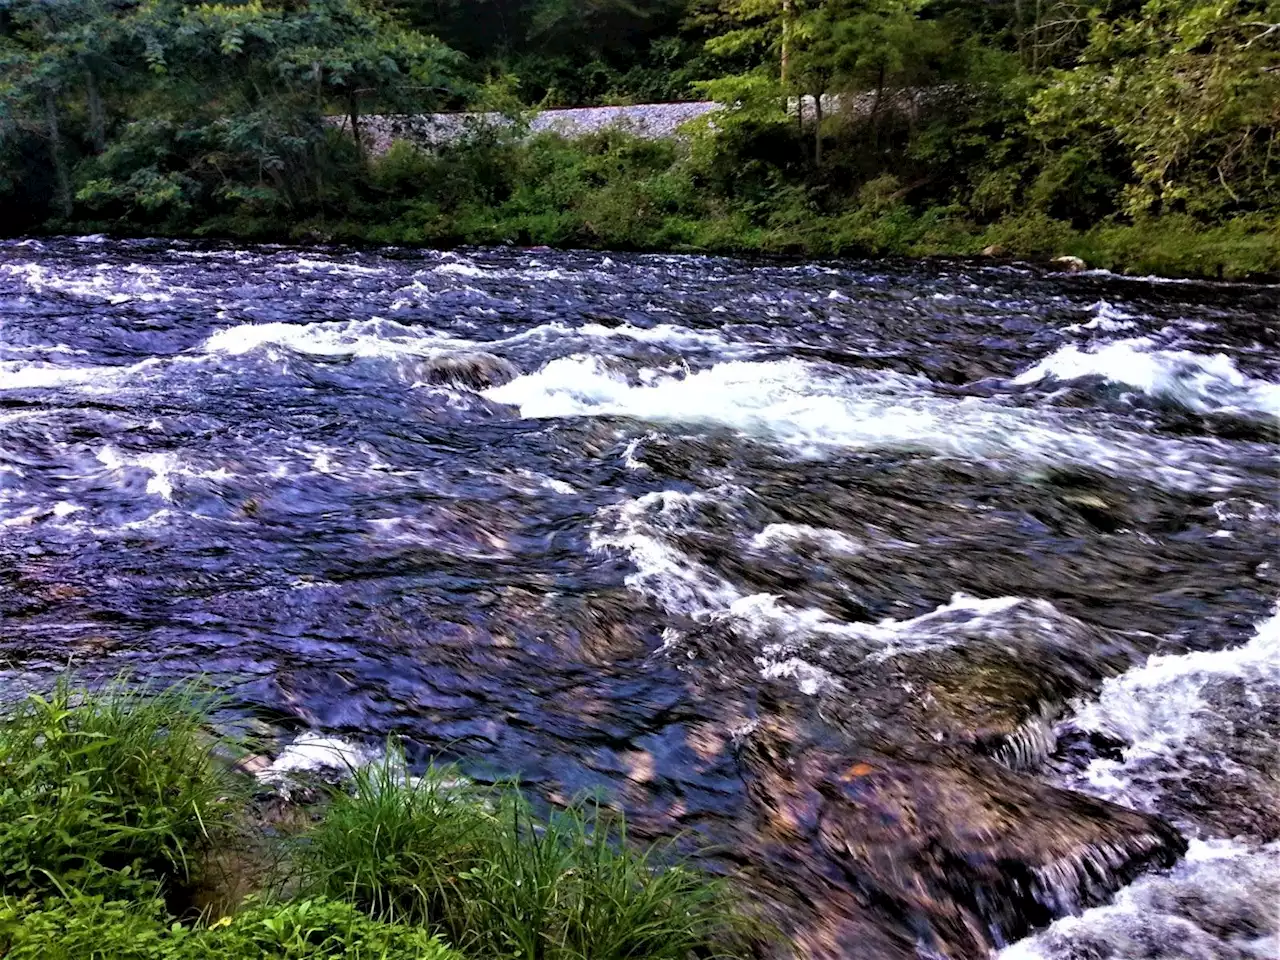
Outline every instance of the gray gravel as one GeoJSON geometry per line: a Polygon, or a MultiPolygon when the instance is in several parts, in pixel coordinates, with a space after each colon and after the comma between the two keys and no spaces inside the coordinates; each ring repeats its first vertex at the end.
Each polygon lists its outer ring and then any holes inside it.
{"type": "MultiPolygon", "coordinates": [[[[582,136],[610,128],[622,129],[645,139],[662,139],[677,136],[681,125],[724,108],[722,104],[712,101],[639,104],[635,105],[549,109],[532,114],[529,123],[530,134],[552,131],[567,137],[582,136]]],[[[487,126],[501,128],[510,127],[514,122],[501,114],[472,112],[411,115],[369,115],[360,117],[362,139],[372,153],[385,153],[395,140],[404,140],[426,147],[457,141],[471,130],[487,126]]],[[[822,95],[823,115],[868,116],[879,110],[915,116],[927,102],[935,106],[958,91],[948,86],[887,90],[880,96],[870,93],[822,95]]],[[[790,101],[793,115],[798,105],[806,121],[815,116],[813,96],[790,101]]],[[[329,122],[345,132],[349,127],[348,117],[328,117],[329,122]]]]}
{"type": "MultiPolygon", "coordinates": [[[[675,136],[680,125],[720,109],[721,105],[712,101],[704,101],[544,110],[532,116],[530,133],[553,131],[568,137],[581,136],[609,128],[618,128],[647,139],[660,139],[675,136]]],[[[470,130],[481,126],[509,127],[513,121],[497,113],[448,113],[416,115],[369,115],[360,117],[362,138],[372,153],[383,153],[399,138],[428,147],[457,140],[470,130]]],[[[349,130],[349,122],[347,117],[332,117],[328,120],[340,129],[349,130]]]]}

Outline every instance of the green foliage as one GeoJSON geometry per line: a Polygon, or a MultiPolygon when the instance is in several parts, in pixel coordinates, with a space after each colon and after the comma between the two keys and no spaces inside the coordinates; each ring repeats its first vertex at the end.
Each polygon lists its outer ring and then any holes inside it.
{"type": "Polygon", "coordinates": [[[1207,276],[1228,279],[1242,279],[1256,275],[1280,275],[1280,230],[1274,218],[1257,215],[1238,217],[1208,228],[1189,215],[1168,214],[1157,218],[1140,218],[1131,225],[1104,224],[1090,231],[1074,245],[1092,264],[1138,274],[1184,276],[1207,276]]]}
{"type": "Polygon", "coordinates": [[[66,886],[105,891],[135,891],[163,882],[179,887],[190,881],[200,853],[225,829],[236,802],[235,786],[214,754],[214,742],[205,730],[214,701],[191,683],[152,693],[137,690],[121,681],[94,692],[76,689],[63,680],[47,698],[32,692],[0,724],[0,890],[7,894],[44,894],[66,886]]]}
{"type": "Polygon", "coordinates": [[[161,903],[107,900],[100,896],[72,893],[67,899],[3,901],[0,905],[0,954],[8,960],[308,960],[462,960],[459,955],[419,928],[374,921],[349,904],[317,898],[276,904],[250,901],[241,912],[205,927],[172,922],[161,903]]]}
{"type": "Polygon", "coordinates": [[[984,240],[987,244],[997,246],[1025,257],[1047,258],[1064,253],[1072,248],[1075,235],[1069,223],[1054,219],[1041,212],[1033,211],[1005,218],[992,225],[986,232],[984,240]]]}
{"type": "Polygon", "coordinates": [[[408,775],[402,756],[392,750],[382,763],[355,772],[350,792],[336,794],[323,820],[297,847],[304,891],[311,895],[344,898],[384,920],[426,923],[470,955],[555,960],[683,959],[729,948],[742,941],[743,928],[733,917],[724,886],[685,869],[665,864],[668,852],[659,846],[633,853],[620,820],[618,830],[596,807],[578,804],[543,821],[536,819],[521,792],[513,787],[488,790],[459,783],[449,769],[429,769],[421,779],[408,775]]]}
{"type": "Polygon", "coordinates": [[[337,111],[356,129],[367,110],[421,111],[464,96],[470,88],[458,78],[459,57],[435,38],[410,31],[364,0],[257,0],[219,4],[158,0],[147,2],[0,0],[0,117],[45,135],[56,178],[54,192],[65,219],[78,211],[93,218],[170,232],[189,232],[210,218],[301,218],[353,202],[350,185],[361,165],[358,145],[325,122],[326,115],[337,111]]]}
{"type": "Polygon", "coordinates": [[[474,956],[590,960],[684,960],[743,944],[747,928],[735,917],[724,885],[673,863],[665,846],[633,851],[623,824],[584,804],[539,821],[517,788],[479,789],[433,767],[421,778],[410,777],[398,750],[371,768],[354,771],[351,792],[336,792],[322,822],[295,840],[286,859],[297,871],[282,882],[304,894],[281,903],[250,898],[237,911],[212,923],[172,917],[173,894],[192,879],[214,842],[228,843],[231,815],[242,812],[245,797],[220,755],[237,746],[206,731],[214,701],[191,684],[151,693],[119,682],[91,694],[63,680],[48,697],[31,694],[15,707],[0,729],[0,953],[10,960],[322,960],[461,960],[430,934],[439,932],[474,956]]]}
{"type": "Polygon", "coordinates": [[[1078,66],[1060,72],[1037,99],[1035,121],[1045,137],[1068,143],[1082,141],[1094,149],[1122,150],[1129,161],[1133,180],[1125,188],[1124,208],[1131,216],[1157,210],[1182,211],[1202,217],[1262,209],[1276,210],[1280,202],[1280,163],[1274,152],[1280,132],[1280,4],[1273,0],[1230,0],[1208,3],[1197,0],[1149,0],[1138,12],[1109,20],[1096,19],[1078,66]]]}
{"type": "MultiPolygon", "coordinates": [[[[929,164],[874,176],[837,150],[827,157],[832,178],[848,182],[848,194],[796,180],[796,124],[738,114],[717,118],[718,132],[696,134],[686,143],[652,143],[612,132],[573,141],[546,134],[523,142],[503,137],[457,145],[431,154],[401,143],[372,166],[373,180],[394,200],[381,203],[396,214],[382,217],[376,232],[352,222],[334,236],[394,243],[515,243],[714,252],[769,252],[820,255],[888,255],[975,254],[992,244],[1013,255],[1043,259],[1071,252],[1098,266],[1149,272],[1236,277],[1280,271],[1274,218],[1259,214],[1209,227],[1188,216],[1148,217],[1132,224],[1112,215],[1108,202],[1118,180],[1089,155],[1051,154],[1040,163],[1014,162],[1016,144],[984,141],[980,116],[974,116],[970,144],[913,142],[913,151],[937,150],[955,167],[971,157],[976,184],[962,191],[933,191],[929,164]],[[982,157],[979,147],[988,142],[996,159],[982,157]],[[1084,208],[1097,215],[1067,219],[1084,208]]],[[[987,110],[990,100],[970,108],[987,110]]],[[[1004,99],[996,109],[1013,109],[1004,99]]]]}
{"type": "Polygon", "coordinates": [[[1092,8],[1080,0],[967,4],[952,0],[485,0],[483,11],[461,0],[256,0],[0,0],[0,192],[10,232],[43,229],[430,244],[524,243],[648,249],[862,253],[974,252],[986,238],[1028,256],[1093,250],[1108,263],[1238,275],[1272,262],[1268,237],[1280,214],[1280,7],[1277,0],[1150,0],[1092,8]],[[691,95],[717,99],[724,107],[668,143],[644,143],[613,131],[582,138],[528,137],[524,107],[673,99],[691,95]],[[352,133],[372,113],[462,108],[497,111],[513,125],[473,122],[462,141],[415,148],[403,143],[377,158],[352,133]],[[1162,238],[1160,256],[1124,239],[1153,232],[1162,238]]]}

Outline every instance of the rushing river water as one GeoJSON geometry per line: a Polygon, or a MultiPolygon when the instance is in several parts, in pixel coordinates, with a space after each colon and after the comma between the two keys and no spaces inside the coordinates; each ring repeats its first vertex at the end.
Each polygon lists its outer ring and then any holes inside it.
{"type": "Polygon", "coordinates": [[[777,264],[694,257],[500,251],[449,254],[248,248],[86,239],[0,243],[0,650],[9,684],[41,680],[71,661],[90,673],[214,677],[240,708],[292,731],[369,745],[395,732],[417,757],[445,755],[479,778],[516,775],[552,802],[593,790],[626,809],[644,837],[681,833],[712,869],[733,871],[804,957],[1071,957],[1258,958],[1280,951],[1280,617],[1276,612],[1280,361],[1280,288],[1171,283],[960,264],[777,264]]]}

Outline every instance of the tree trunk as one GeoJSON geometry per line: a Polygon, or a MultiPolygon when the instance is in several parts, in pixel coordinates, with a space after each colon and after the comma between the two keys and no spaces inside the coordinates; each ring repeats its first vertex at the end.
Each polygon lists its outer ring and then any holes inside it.
{"type": "MultiPolygon", "coordinates": [[[[784,112],[784,119],[790,105],[790,91],[788,86],[790,78],[790,24],[792,13],[792,0],[782,0],[782,15],[780,61],[780,78],[782,89],[782,104],[784,112]]],[[[797,117],[800,130],[803,134],[803,96],[798,96],[797,101],[797,117]]]]}
{"type": "Polygon", "coordinates": [[[92,68],[86,68],[86,82],[87,108],[91,137],[95,153],[100,154],[105,150],[106,143],[105,128],[105,114],[96,75],[92,68]]]}
{"type": "Polygon", "coordinates": [[[886,73],[886,68],[883,59],[879,66],[876,90],[872,113],[872,121],[875,145],[879,148],[881,125],[881,113],[886,73]]]}
{"type": "Polygon", "coordinates": [[[790,43],[790,26],[792,6],[792,0],[782,0],[782,29],[780,59],[780,74],[784,89],[789,79],[790,43]]]}
{"type": "Polygon", "coordinates": [[[364,156],[364,146],[359,121],[359,113],[358,98],[356,93],[352,92],[348,94],[348,112],[353,136],[355,140],[358,158],[363,162],[364,156]]]}
{"type": "Polygon", "coordinates": [[[1032,59],[1031,70],[1033,74],[1039,72],[1040,56],[1040,32],[1042,16],[1042,7],[1041,0],[1035,0],[1033,29],[1031,41],[1031,55],[1032,59]]]}
{"type": "Polygon", "coordinates": [[[822,94],[820,90],[814,94],[815,115],[814,132],[815,156],[815,165],[819,167],[822,165],[823,155],[822,126],[823,117],[822,94]]]}
{"type": "Polygon", "coordinates": [[[56,188],[56,199],[60,212],[64,219],[70,219],[72,212],[72,199],[68,174],[63,154],[57,114],[57,104],[54,90],[50,87],[46,89],[44,98],[51,153],[55,176],[56,188]]]}
{"type": "Polygon", "coordinates": [[[1023,0],[1014,0],[1014,26],[1019,62],[1025,67],[1027,66],[1026,45],[1026,35],[1023,12],[1023,0]]]}

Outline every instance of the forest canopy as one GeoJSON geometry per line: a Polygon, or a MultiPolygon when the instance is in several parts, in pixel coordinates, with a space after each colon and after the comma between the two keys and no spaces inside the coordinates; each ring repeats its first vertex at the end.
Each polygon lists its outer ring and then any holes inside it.
{"type": "Polygon", "coordinates": [[[870,254],[999,251],[1035,256],[1077,252],[1105,265],[1238,276],[1280,270],[1280,0],[667,0],[233,0],[219,4],[160,0],[0,0],[0,193],[6,232],[95,229],[115,232],[446,244],[508,242],[644,248],[870,254]],[[706,99],[725,105],[712,118],[668,141],[643,141],[614,130],[577,140],[524,135],[520,117],[533,108],[706,99]],[[359,135],[369,114],[498,109],[516,123],[472,126],[467,137],[431,148],[402,143],[377,156],[359,135]]]}

